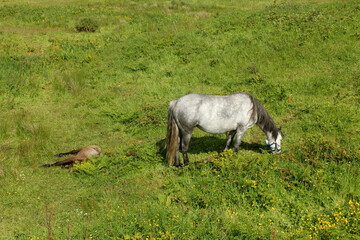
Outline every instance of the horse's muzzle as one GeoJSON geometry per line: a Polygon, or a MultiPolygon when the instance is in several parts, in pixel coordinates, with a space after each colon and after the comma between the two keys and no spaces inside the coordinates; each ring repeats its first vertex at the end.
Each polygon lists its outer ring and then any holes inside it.
{"type": "Polygon", "coordinates": [[[279,145],[275,142],[271,144],[267,144],[265,141],[265,143],[270,149],[270,150],[273,154],[280,155],[282,150],[281,148],[277,148],[278,146],[279,145]],[[275,148],[273,149],[270,147],[272,146],[275,145],[275,148]]]}

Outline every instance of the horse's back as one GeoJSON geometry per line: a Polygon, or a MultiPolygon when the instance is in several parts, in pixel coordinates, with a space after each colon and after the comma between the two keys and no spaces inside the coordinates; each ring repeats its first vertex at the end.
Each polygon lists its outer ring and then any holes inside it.
{"type": "Polygon", "coordinates": [[[214,112],[219,111],[224,111],[225,114],[225,110],[235,111],[245,107],[252,106],[252,103],[250,99],[248,94],[244,93],[235,93],[230,95],[216,95],[194,94],[189,94],[179,98],[171,102],[170,101],[170,106],[177,111],[181,110],[182,111],[192,112],[197,113],[204,113],[210,110],[214,112]]]}

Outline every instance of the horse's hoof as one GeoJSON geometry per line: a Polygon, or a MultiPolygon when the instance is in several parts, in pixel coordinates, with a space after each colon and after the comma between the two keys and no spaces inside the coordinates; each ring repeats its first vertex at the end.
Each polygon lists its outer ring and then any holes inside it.
{"type": "Polygon", "coordinates": [[[178,164],[180,165],[173,165],[179,169],[183,169],[182,164],[178,164]]]}

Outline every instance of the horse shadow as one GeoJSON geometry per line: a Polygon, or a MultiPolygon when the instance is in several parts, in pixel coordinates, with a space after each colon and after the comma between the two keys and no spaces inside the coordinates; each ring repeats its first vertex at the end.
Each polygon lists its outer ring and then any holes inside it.
{"type": "MultiPolygon", "coordinates": [[[[192,137],[189,146],[188,153],[193,154],[197,154],[210,152],[214,152],[220,153],[224,150],[226,143],[226,139],[214,136],[205,136],[203,137],[192,137]]],[[[264,151],[268,150],[264,144],[254,143],[250,143],[242,141],[240,145],[240,150],[247,150],[259,153],[263,153],[264,151]]],[[[156,143],[157,148],[160,155],[166,160],[166,149],[164,148],[166,139],[162,139],[156,143]]]]}

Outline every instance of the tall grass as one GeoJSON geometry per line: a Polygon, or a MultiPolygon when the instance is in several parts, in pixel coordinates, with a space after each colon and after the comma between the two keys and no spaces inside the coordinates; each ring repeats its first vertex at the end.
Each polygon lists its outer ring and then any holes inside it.
{"type": "Polygon", "coordinates": [[[360,202],[359,181],[359,58],[359,3],[355,1],[189,1],[102,1],[16,1],[3,3],[0,7],[0,153],[0,236],[4,239],[301,239],[357,239],[359,235],[360,202]],[[265,137],[257,127],[247,131],[237,156],[231,151],[222,153],[226,135],[208,135],[196,129],[189,148],[190,165],[181,170],[167,166],[163,149],[167,120],[167,102],[189,93],[228,94],[244,90],[258,99],[284,129],[283,153],[280,157],[269,154],[263,142],[265,137]],[[84,164],[75,166],[72,172],[57,168],[44,169],[37,166],[55,161],[53,154],[96,143],[103,149],[103,155],[84,164]],[[83,19],[90,19],[98,24],[96,32],[78,32],[75,27],[83,19]]]}

